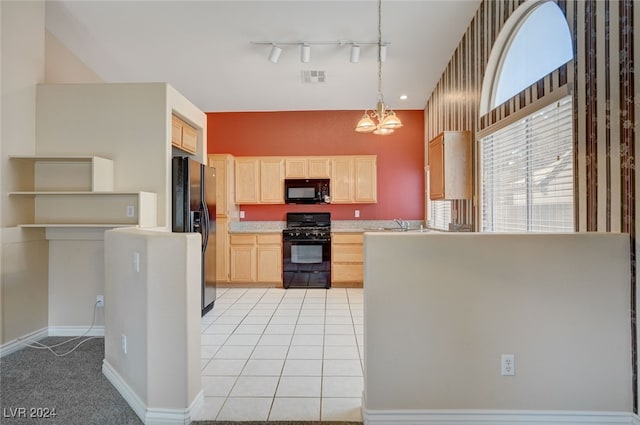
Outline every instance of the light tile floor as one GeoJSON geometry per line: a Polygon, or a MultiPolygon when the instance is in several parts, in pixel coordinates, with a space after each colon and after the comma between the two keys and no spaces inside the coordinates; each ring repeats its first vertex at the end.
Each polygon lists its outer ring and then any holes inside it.
{"type": "Polygon", "coordinates": [[[202,318],[202,386],[205,399],[203,408],[195,415],[197,420],[262,421],[268,420],[361,421],[361,401],[363,386],[363,294],[362,288],[302,289],[258,288],[219,288],[213,310],[202,318]]]}

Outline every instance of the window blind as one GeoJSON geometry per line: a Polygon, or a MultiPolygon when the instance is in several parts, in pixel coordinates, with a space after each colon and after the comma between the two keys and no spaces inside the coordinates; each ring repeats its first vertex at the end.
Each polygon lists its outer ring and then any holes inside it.
{"type": "Polygon", "coordinates": [[[444,230],[448,230],[451,219],[451,201],[430,201],[429,204],[430,205],[429,224],[428,222],[430,228],[444,230]]]}
{"type": "Polygon", "coordinates": [[[489,232],[573,232],[574,227],[572,114],[572,98],[568,96],[536,112],[485,137],[480,140],[482,183],[482,231],[489,232]]]}

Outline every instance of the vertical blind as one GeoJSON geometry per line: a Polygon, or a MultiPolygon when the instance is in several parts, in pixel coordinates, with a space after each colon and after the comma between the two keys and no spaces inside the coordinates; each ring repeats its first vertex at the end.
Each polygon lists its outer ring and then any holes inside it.
{"type": "Polygon", "coordinates": [[[482,183],[482,232],[574,232],[574,215],[572,117],[572,97],[568,96],[524,118],[485,137],[480,140],[482,183]]]}

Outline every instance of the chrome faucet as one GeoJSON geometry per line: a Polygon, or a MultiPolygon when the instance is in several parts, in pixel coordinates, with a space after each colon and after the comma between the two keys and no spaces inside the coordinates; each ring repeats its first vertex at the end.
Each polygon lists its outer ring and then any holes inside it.
{"type": "Polygon", "coordinates": [[[408,230],[409,226],[409,222],[408,221],[404,221],[401,219],[394,219],[394,221],[400,228],[404,230],[408,230]]]}

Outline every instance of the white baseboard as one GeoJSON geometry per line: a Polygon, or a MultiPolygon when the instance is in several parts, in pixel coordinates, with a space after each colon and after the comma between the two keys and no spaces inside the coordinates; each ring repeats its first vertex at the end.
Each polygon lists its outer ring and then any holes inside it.
{"type": "Polygon", "coordinates": [[[0,358],[26,347],[22,343],[32,343],[48,336],[48,328],[43,328],[33,332],[16,339],[10,341],[4,344],[0,345],[0,358]]]}
{"type": "Polygon", "coordinates": [[[148,408],[140,398],[108,362],[105,358],[103,364],[102,371],[105,376],[118,391],[127,402],[142,421],[147,425],[189,425],[194,412],[200,408],[204,401],[203,394],[201,390],[189,407],[185,409],[174,409],[148,408]]]}
{"type": "Polygon", "coordinates": [[[48,336],[69,336],[71,337],[84,335],[89,336],[100,336],[104,337],[105,333],[103,324],[99,326],[94,326],[91,328],[87,326],[50,326],[48,329],[48,336]]]}
{"type": "Polygon", "coordinates": [[[579,411],[531,411],[483,410],[368,410],[363,404],[363,420],[365,425],[462,425],[519,425],[523,424],[530,425],[574,425],[578,424],[601,425],[640,425],[640,417],[630,412],[601,412],[579,411]]]}
{"type": "Polygon", "coordinates": [[[105,358],[103,361],[102,372],[109,381],[118,391],[142,421],[144,421],[146,414],[146,408],[145,404],[108,362],[105,358]]]}

